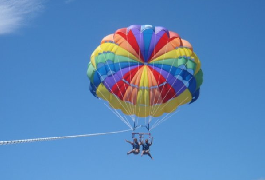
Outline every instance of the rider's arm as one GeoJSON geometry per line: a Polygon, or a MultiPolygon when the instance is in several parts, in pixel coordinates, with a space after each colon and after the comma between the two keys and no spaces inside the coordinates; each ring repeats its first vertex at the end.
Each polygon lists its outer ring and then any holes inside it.
{"type": "Polygon", "coordinates": [[[125,141],[131,144],[134,144],[132,142],[125,139],[125,141]]]}
{"type": "Polygon", "coordinates": [[[153,136],[151,142],[149,145],[151,146],[153,141],[153,136]]]}

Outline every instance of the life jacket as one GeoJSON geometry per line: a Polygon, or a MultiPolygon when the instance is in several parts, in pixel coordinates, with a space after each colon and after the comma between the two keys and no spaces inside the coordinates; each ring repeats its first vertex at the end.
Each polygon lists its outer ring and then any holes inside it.
{"type": "Polygon", "coordinates": [[[150,144],[145,142],[146,143],[142,144],[143,151],[144,150],[149,150],[149,148],[150,144]]]}
{"type": "Polygon", "coordinates": [[[139,143],[137,142],[133,142],[133,149],[140,149],[139,143]]]}

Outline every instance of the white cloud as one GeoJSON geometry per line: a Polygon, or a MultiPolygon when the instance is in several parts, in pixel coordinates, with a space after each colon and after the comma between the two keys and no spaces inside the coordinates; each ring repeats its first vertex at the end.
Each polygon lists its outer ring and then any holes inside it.
{"type": "Polygon", "coordinates": [[[42,2],[44,1],[40,0],[0,0],[0,35],[15,32],[20,26],[25,25],[28,19],[34,17],[43,7],[42,2]]]}
{"type": "Polygon", "coordinates": [[[265,180],[265,178],[258,178],[260,179],[256,179],[259,180],[265,180]]]}

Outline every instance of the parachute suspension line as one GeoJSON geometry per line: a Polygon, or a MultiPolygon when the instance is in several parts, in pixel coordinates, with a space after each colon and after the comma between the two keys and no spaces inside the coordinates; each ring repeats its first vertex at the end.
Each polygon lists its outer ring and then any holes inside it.
{"type": "MultiPolygon", "coordinates": [[[[139,107],[137,112],[137,105],[138,98],[138,94],[140,90],[140,84],[138,87],[134,87],[138,89],[137,96],[135,99],[136,99],[134,110],[134,111],[136,115],[138,111],[139,113],[140,111],[140,104],[138,105],[139,107]]],[[[137,116],[137,118],[134,124],[134,129],[138,127],[139,121],[139,116],[137,116]]],[[[140,53],[140,48],[139,46],[138,55],[139,60],[141,56],[140,55],[141,51],[140,53]]],[[[140,32],[140,45],[141,43],[141,39],[142,41],[141,35],[142,35],[140,32]]],[[[139,98],[140,100],[142,98],[142,94],[143,94],[142,92],[139,98]]],[[[138,62],[138,69],[139,71],[139,66],[140,66],[138,62]]]]}
{"type": "MultiPolygon", "coordinates": [[[[162,123],[171,117],[178,112],[180,111],[177,111],[168,117],[166,117],[176,109],[174,109],[164,117],[161,119],[156,121],[153,125],[150,130],[154,129],[154,128],[162,123]]],[[[187,82],[183,84],[183,85],[176,94],[176,96],[178,92],[185,86],[186,86],[187,82]]],[[[188,97],[186,97],[177,107],[180,105],[182,105],[184,101],[186,101],[188,97]]],[[[167,105],[169,101],[168,102],[164,104],[162,108],[163,108],[167,105]]],[[[175,80],[174,79],[173,85],[175,82],[177,78],[178,80],[179,74],[175,80]]],[[[194,77],[191,77],[188,82],[190,82],[190,80],[194,77]]],[[[184,64],[186,65],[188,61],[187,59],[187,62],[184,64]]],[[[170,89],[169,89],[166,95],[167,95],[170,89]]],[[[183,70],[182,68],[181,73],[183,70]]]]}
{"type": "Polygon", "coordinates": [[[115,108],[115,111],[109,107],[105,102],[104,104],[105,106],[113,112],[116,116],[120,118],[120,120],[126,124],[132,131],[133,129],[131,125],[126,118],[126,121],[120,114],[120,112],[119,114],[115,108]]]}
{"type": "MultiPolygon", "coordinates": [[[[163,63],[162,66],[160,69],[159,74],[159,78],[158,82],[160,83],[161,74],[162,68],[164,65],[163,63]]],[[[167,51],[168,45],[166,47],[166,48],[163,54],[163,60],[162,61],[166,60],[165,59],[165,54],[167,51]]],[[[159,100],[162,94],[162,91],[160,91],[159,88],[160,87],[157,88],[159,91],[159,96],[157,100],[159,100]]],[[[156,109],[155,106],[152,108],[151,115],[154,115],[155,114],[154,111],[156,109]]],[[[159,109],[159,107],[161,105],[157,105],[159,109]]],[[[168,44],[168,39],[167,40],[167,45],[168,44]]],[[[164,85],[162,89],[163,91],[164,85]]],[[[160,103],[163,103],[163,99],[162,102],[160,103]]],[[[153,66],[154,68],[154,65],[153,66]]],[[[154,105],[154,102],[153,103],[154,105]]]]}
{"type": "MultiPolygon", "coordinates": [[[[150,111],[150,115],[149,118],[150,116],[148,123],[148,127],[149,125],[152,120],[153,116],[152,115],[152,111],[155,100],[155,91],[156,93],[155,89],[151,89],[151,90],[153,94],[153,96],[152,96],[154,100],[153,99],[153,103],[152,105],[150,100],[150,106],[151,106],[150,111]]],[[[154,47],[154,56],[156,53],[156,46],[155,42],[157,42],[157,36],[155,31],[155,41],[153,42],[154,44],[153,43],[154,47]]],[[[155,79],[153,74],[152,73],[151,80],[153,83],[153,77],[155,79]]],[[[153,64],[153,71],[154,69],[154,62],[153,64]]],[[[149,129],[148,129],[149,131],[151,130],[149,129]]],[[[157,89],[159,89],[158,87],[157,89]]]]}
{"type": "Polygon", "coordinates": [[[137,121],[135,125],[137,125],[134,127],[137,127],[139,123],[139,115],[137,118],[137,121]]]}
{"type": "MultiPolygon", "coordinates": [[[[187,81],[186,83],[183,83],[182,87],[176,92],[176,96],[183,88],[184,87],[187,85],[187,81]]],[[[168,90],[162,101],[164,100],[164,99],[172,88],[172,85],[168,90]]],[[[159,108],[162,109],[167,105],[169,101],[168,101],[163,105],[161,105],[163,106],[159,108]]],[[[180,75],[178,75],[175,79],[173,83],[171,84],[174,84],[180,75]]],[[[159,107],[157,108],[155,113],[158,111],[159,107]]],[[[191,77],[188,82],[190,82],[190,80],[194,77],[191,77]]],[[[188,61],[188,59],[185,64],[186,66],[188,61]]],[[[180,72],[184,71],[183,70],[182,68],[180,72]]]]}
{"type": "Polygon", "coordinates": [[[149,125],[152,119],[152,117],[153,116],[149,115],[148,124],[149,125]]]}
{"type": "MultiPolygon", "coordinates": [[[[153,130],[153,129],[159,125],[167,120],[174,115],[180,111],[177,111],[173,113],[168,117],[165,116],[165,117],[159,120],[159,121],[152,125],[152,126],[149,131],[153,130]]],[[[167,115],[169,115],[168,113],[167,115]]]]}
{"type": "Polygon", "coordinates": [[[146,100],[147,102],[147,98],[144,98],[145,110],[145,114],[144,112],[145,118],[145,126],[147,126],[147,107],[146,109],[147,105],[146,102],[147,104],[146,100]]]}
{"type": "MultiPolygon", "coordinates": [[[[97,89],[101,95],[103,96],[104,99],[107,99],[103,93],[99,89],[97,89]]],[[[122,103],[119,100],[117,96],[114,95],[118,99],[119,102],[123,106],[122,103]]],[[[117,114],[118,113],[121,116],[120,113],[114,108],[117,114]]],[[[100,76],[102,78],[101,74],[97,71],[97,72],[100,76]]],[[[126,121],[128,122],[128,119],[125,117],[126,121]]],[[[108,85],[108,83],[105,84],[108,85]]],[[[112,104],[111,107],[113,107],[112,104]]],[[[124,120],[121,119],[122,121],[124,120]]],[[[130,124],[130,123],[129,123],[130,124]]],[[[130,126],[131,126],[131,125],[130,126]]]]}
{"type": "MultiPolygon", "coordinates": [[[[171,117],[175,114],[179,112],[179,110],[175,112],[172,114],[170,114],[176,109],[172,109],[170,112],[170,113],[169,113],[161,119],[159,119],[152,125],[151,129],[155,129],[154,128],[162,123],[171,117]]],[[[186,97],[178,106],[182,105],[184,101],[187,101],[185,100],[189,97],[186,97]]]]}
{"type": "MultiPolygon", "coordinates": [[[[132,80],[131,69],[129,59],[129,52],[127,49],[127,59],[129,67],[130,83],[131,81],[132,80]]],[[[134,102],[132,101],[135,99],[131,98],[132,102],[131,110],[132,114],[133,114],[137,113],[134,111],[134,107],[132,106],[134,106],[134,102]]],[[[129,39],[128,32],[126,32],[127,43],[126,44],[128,50],[129,39]]],[[[131,84],[129,83],[127,90],[128,89],[130,85],[131,87],[131,89],[130,87],[131,91],[131,96],[132,94],[132,88],[131,84]]],[[[135,118],[133,117],[132,119],[135,125],[135,118]]],[[[139,61],[138,63],[138,69],[139,67],[139,61]]]]}
{"type": "MultiPolygon", "coordinates": [[[[164,117],[161,119],[156,121],[152,126],[150,130],[150,131],[162,123],[167,120],[175,114],[179,112],[180,111],[177,111],[172,114],[170,114],[176,109],[172,109],[170,112],[170,113],[169,113],[164,117]]],[[[185,100],[189,97],[186,97],[178,106],[182,105],[184,101],[187,101],[185,100]]]]}
{"type": "Polygon", "coordinates": [[[130,117],[134,123],[135,121],[135,117],[133,113],[131,116],[130,114],[130,117]]]}
{"type": "MultiPolygon", "coordinates": [[[[152,120],[153,116],[152,115],[152,111],[155,100],[155,93],[154,89],[150,89],[150,93],[152,93],[152,94],[153,102],[152,100],[151,98],[150,101],[150,107],[149,112],[150,110],[149,114],[148,127],[148,131],[150,131],[149,129],[149,125],[152,120]],[[152,101],[153,103],[152,105],[152,101]]],[[[156,53],[156,46],[155,42],[157,41],[156,38],[157,38],[156,34],[154,35],[155,41],[153,41],[154,51],[154,56],[156,53]]],[[[152,74],[151,76],[151,80],[153,83],[153,79],[154,77],[152,74]]],[[[154,63],[153,65],[153,70],[154,68],[154,63]]]]}
{"type": "MultiPolygon", "coordinates": [[[[146,89],[142,90],[142,94],[144,94],[144,115],[145,117],[144,116],[145,120],[145,125],[147,128],[147,98],[145,96],[145,90],[146,89]]],[[[141,43],[140,42],[140,44],[141,44],[141,43]]],[[[142,73],[142,75],[143,75],[143,74],[142,73]]],[[[145,86],[145,85],[144,84],[144,86],[145,86]]],[[[148,93],[148,95],[149,95],[149,94],[148,93]]]]}
{"type": "Polygon", "coordinates": [[[0,145],[7,145],[23,143],[39,142],[42,141],[49,141],[63,139],[75,138],[84,137],[97,136],[101,135],[114,134],[130,131],[132,130],[130,129],[126,129],[128,130],[124,130],[112,132],[100,133],[89,134],[77,135],[69,136],[53,137],[40,138],[28,139],[15,140],[5,141],[0,141],[0,145]]]}
{"type": "MultiPolygon", "coordinates": [[[[153,101],[152,100],[151,98],[150,103],[150,113],[149,113],[151,118],[149,118],[149,122],[147,123],[150,123],[152,119],[152,111],[155,101],[156,98],[155,97],[156,94],[154,93],[157,92],[153,89],[151,89],[153,101]]],[[[154,77],[153,73],[154,69],[154,62],[153,65],[151,73],[152,73],[151,80],[153,83],[153,77],[154,77]]],[[[154,54],[155,56],[156,52],[155,46],[157,45],[155,45],[156,39],[157,38],[155,33],[154,49],[154,54]]],[[[159,87],[156,88],[159,89],[159,87]]]]}
{"type": "MultiPolygon", "coordinates": [[[[130,114],[127,110],[122,104],[119,98],[114,94],[113,96],[116,97],[116,98],[122,107],[125,109],[128,114],[130,114]]],[[[106,84],[111,91],[113,94],[113,92],[108,83],[106,83],[106,84]]],[[[102,79],[102,76],[97,70],[97,72],[102,79]]],[[[104,94],[102,93],[101,93],[102,95],[104,94]]],[[[105,96],[104,97],[106,100],[105,96]]],[[[112,76],[113,76],[113,75],[112,74],[112,76]]]]}
{"type": "MultiPolygon", "coordinates": [[[[165,108],[165,106],[167,106],[169,102],[168,100],[165,104],[163,104],[161,108],[163,108],[161,109],[165,108]]],[[[178,91],[179,92],[176,92],[176,96],[177,94],[178,93],[179,93],[181,89],[183,89],[184,86],[186,86],[186,82],[178,91]]],[[[188,82],[190,82],[190,80],[194,77],[191,77],[188,82]]],[[[181,101],[183,102],[189,97],[186,97],[184,101],[181,101]]],[[[178,78],[176,78],[173,83],[175,83],[175,80],[178,78]]],[[[168,93],[170,91],[166,92],[168,93]]],[[[183,103],[179,104],[181,105],[183,103]]],[[[179,106],[178,104],[177,108],[179,106]]],[[[170,86],[170,88],[171,88],[171,87],[170,86]]],[[[170,90],[170,89],[169,88],[169,90],[170,90]]],[[[167,95],[167,94],[166,94],[166,95],[167,95]]]]}
{"type": "MultiPolygon", "coordinates": [[[[129,122],[127,118],[126,117],[125,115],[124,118],[123,118],[117,110],[110,104],[109,104],[115,111],[119,116],[117,117],[120,117],[121,121],[125,121],[129,123],[128,124],[130,125],[129,127],[131,127],[131,124],[129,122]]],[[[107,99],[103,93],[98,89],[98,92],[102,95],[104,99],[107,99]]],[[[99,76],[102,78],[101,74],[98,72],[99,76]]],[[[119,100],[118,100],[121,105],[123,106],[119,100]]],[[[107,82],[106,84],[108,85],[107,82]]],[[[116,95],[115,97],[117,98],[116,95]]]]}
{"type": "MultiPolygon", "coordinates": [[[[126,103],[125,102],[128,111],[130,112],[130,115],[133,114],[133,108],[129,105],[126,103]]],[[[118,56],[117,57],[117,58],[119,62],[119,68],[121,69],[119,69],[121,73],[122,77],[124,77],[124,75],[121,68],[120,64],[120,60],[118,56]]],[[[127,89],[124,82],[123,85],[125,90],[126,89],[125,93],[128,89],[128,87],[127,89]]],[[[123,100],[125,100],[124,96],[121,92],[121,94],[123,98],[123,100]]],[[[129,72],[130,70],[130,64],[128,60],[127,61],[128,61],[129,67],[129,72]]],[[[128,52],[127,55],[127,59],[128,59],[129,59],[128,52]]],[[[135,120],[130,116],[133,122],[135,120]]],[[[131,75],[131,72],[130,73],[131,75]]],[[[116,83],[116,80],[115,81],[116,83]]]]}
{"type": "MultiPolygon", "coordinates": [[[[135,126],[138,126],[139,122],[139,116],[137,116],[137,124],[136,122],[135,126]]],[[[141,105],[137,105],[139,106],[138,111],[139,113],[140,111],[140,109],[141,105]]],[[[135,112],[137,112],[137,107],[135,105],[135,112]]],[[[142,97],[142,93],[143,94],[142,92],[139,99],[143,98],[142,97]]],[[[137,97],[137,99],[138,99],[138,98],[137,97]]]]}
{"type": "MultiPolygon", "coordinates": [[[[133,111],[131,106],[126,103],[125,103],[127,107],[129,112],[131,113],[129,114],[133,114],[133,111]]],[[[118,56],[117,57],[117,58],[119,62],[119,68],[121,69],[119,69],[121,73],[122,77],[124,77],[124,75],[121,68],[120,64],[120,60],[118,56]]],[[[125,85],[125,83],[123,83],[124,90],[125,89],[126,89],[125,93],[127,90],[127,89],[125,85]]],[[[129,68],[129,72],[130,70],[130,64],[128,60],[129,68]]],[[[121,94],[123,98],[123,101],[125,99],[122,93],[121,94]]],[[[129,58],[127,54],[127,60],[129,58]]]]}
{"type": "MultiPolygon", "coordinates": [[[[168,46],[168,42],[169,42],[167,38],[167,44],[165,50],[163,54],[163,60],[162,61],[166,60],[165,59],[165,54],[167,51],[168,46]]],[[[161,68],[160,68],[158,81],[161,85],[160,81],[162,68],[164,65],[163,63],[161,68]]],[[[155,114],[154,111],[156,109],[155,106],[152,108],[151,109],[151,113],[149,114],[154,115],[155,114]]],[[[159,91],[159,98],[158,96],[157,100],[158,102],[162,94],[162,92],[163,91],[159,91]]],[[[154,101],[153,104],[155,104],[155,99],[154,97],[154,101]]],[[[159,84],[157,89],[158,91],[159,89],[159,84]]],[[[158,109],[160,105],[156,105],[158,106],[158,109]]],[[[164,86],[163,86],[162,90],[163,90],[164,86]]],[[[160,103],[163,103],[163,99],[162,102],[160,103]]],[[[154,67],[154,63],[153,66],[154,67]]],[[[152,69],[154,70],[154,68],[152,69]]],[[[157,104],[157,101],[156,103],[157,104]]]]}
{"type": "Polygon", "coordinates": [[[145,126],[147,126],[147,122],[146,111],[146,105],[145,107],[145,126]]]}
{"type": "Polygon", "coordinates": [[[127,116],[122,117],[120,113],[113,107],[109,104],[110,105],[108,106],[106,103],[103,104],[106,106],[107,106],[107,108],[111,110],[111,112],[112,112],[123,122],[130,128],[132,129],[132,127],[127,118],[125,117],[127,116]],[[114,109],[112,109],[109,107],[110,106],[114,109]]]}
{"type": "MultiPolygon", "coordinates": [[[[144,97],[144,104],[145,112],[144,110],[145,121],[145,125],[147,128],[147,99],[148,98],[144,97]]],[[[142,90],[142,95],[143,93],[145,97],[145,90],[146,89],[142,90]]],[[[147,71],[146,69],[145,73],[147,71]]],[[[145,62],[145,57],[144,60],[145,62]]],[[[148,95],[149,97],[149,92],[148,95]]],[[[144,54],[143,56],[145,56],[144,54]]],[[[148,74],[147,75],[148,77],[148,74]]],[[[145,84],[144,85],[145,87],[145,84]]]]}
{"type": "MultiPolygon", "coordinates": [[[[140,83],[138,87],[137,86],[138,89],[136,101],[135,111],[137,114],[137,108],[138,98],[138,94],[140,90],[140,83]]],[[[138,54],[138,56],[141,60],[141,52],[140,48],[141,48],[139,45],[138,54]]],[[[140,45],[142,42],[142,34],[140,31],[140,45]]],[[[136,127],[138,125],[139,121],[139,115],[137,121],[136,127]]],[[[138,107],[138,112],[140,112],[140,104],[138,104],[139,108],[138,107]]],[[[141,97],[139,99],[143,98],[142,97],[143,92],[142,94],[141,92],[141,97]]],[[[141,76],[140,79],[141,81],[141,76]]]]}
{"type": "MultiPolygon", "coordinates": [[[[121,91],[119,85],[118,86],[117,81],[115,77],[114,75],[113,77],[113,73],[111,74],[115,82],[115,85],[116,83],[119,90],[120,91],[121,91]]],[[[127,104],[126,103],[124,104],[128,107],[126,109],[123,105],[123,109],[124,107],[126,111],[128,114],[131,114],[131,112],[128,112],[129,109],[127,104]]],[[[111,71],[111,69],[108,63],[107,62],[109,70],[111,71]]],[[[104,53],[102,54],[104,54],[105,62],[107,59],[104,53]]],[[[102,51],[103,53],[104,52],[101,47],[102,46],[99,46],[102,51]]],[[[123,96],[122,93],[121,94],[123,99],[125,98],[123,96]]],[[[119,101],[120,101],[120,99],[116,99],[119,101]]],[[[109,89],[111,89],[109,86],[108,84],[109,89]]],[[[113,95],[116,96],[118,98],[115,94],[113,95]]],[[[98,70],[97,72],[99,73],[98,70]]],[[[100,76],[102,77],[101,74],[100,76]]],[[[112,89],[111,91],[113,92],[112,89]]]]}
{"type": "Polygon", "coordinates": [[[130,116],[134,124],[135,124],[136,120],[136,116],[137,115],[133,114],[130,116]]]}
{"type": "MultiPolygon", "coordinates": [[[[168,72],[166,79],[165,77],[166,80],[166,84],[167,82],[167,80],[170,73],[173,65],[174,63],[174,61],[172,61],[172,63],[170,67],[169,74],[168,72]]],[[[161,110],[162,109],[160,105],[159,104],[157,108],[154,108],[153,114],[154,112],[154,114],[159,110],[159,106],[161,110]]],[[[171,85],[166,94],[162,99],[162,104],[163,102],[163,101],[167,96],[167,95],[170,90],[172,86],[171,85]]],[[[164,89],[165,85],[164,85],[161,91],[160,95],[159,99],[160,98],[164,89]]]]}

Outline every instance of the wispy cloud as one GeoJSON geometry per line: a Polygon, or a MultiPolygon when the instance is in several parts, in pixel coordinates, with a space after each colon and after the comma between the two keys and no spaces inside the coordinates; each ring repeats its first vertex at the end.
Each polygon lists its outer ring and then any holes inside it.
{"type": "Polygon", "coordinates": [[[12,33],[16,31],[17,29],[23,25],[25,25],[28,19],[34,17],[43,7],[43,0],[0,0],[0,35],[3,34],[12,33]]]}
{"type": "Polygon", "coordinates": [[[258,180],[265,180],[265,178],[261,177],[261,178],[256,179],[258,180]]]}

